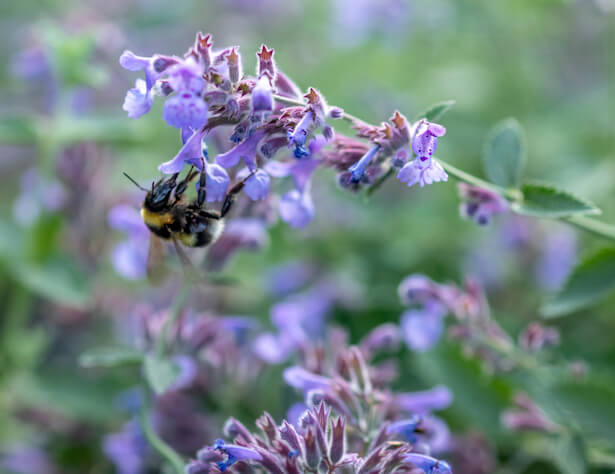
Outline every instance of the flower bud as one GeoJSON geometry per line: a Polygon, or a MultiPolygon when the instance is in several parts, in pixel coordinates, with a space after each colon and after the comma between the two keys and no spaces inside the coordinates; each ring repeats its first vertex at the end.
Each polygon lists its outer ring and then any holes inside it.
{"type": "Polygon", "coordinates": [[[345,451],[345,422],[344,418],[340,417],[334,422],[332,419],[331,425],[332,429],[331,440],[329,451],[329,458],[332,463],[336,464],[344,457],[345,451]]]}

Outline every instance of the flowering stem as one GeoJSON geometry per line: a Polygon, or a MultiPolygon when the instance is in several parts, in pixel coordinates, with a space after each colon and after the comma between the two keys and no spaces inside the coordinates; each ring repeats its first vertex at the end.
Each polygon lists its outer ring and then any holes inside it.
{"type": "Polygon", "coordinates": [[[149,403],[147,402],[148,394],[148,390],[144,386],[143,393],[144,401],[141,408],[140,415],[140,423],[145,437],[153,449],[169,462],[176,474],[184,474],[184,470],[185,462],[177,452],[163,440],[158,436],[151,424],[148,415],[149,409],[149,403]]]}
{"type": "MultiPolygon", "coordinates": [[[[488,182],[464,171],[438,158],[438,162],[442,165],[446,172],[459,180],[475,186],[490,190],[513,202],[520,202],[523,198],[521,191],[514,189],[507,189],[488,182]]],[[[584,216],[574,216],[560,219],[585,231],[600,237],[615,241],[615,226],[601,222],[592,218],[584,216]]],[[[377,180],[373,184],[366,192],[368,197],[394,174],[391,168],[377,180]]],[[[274,95],[274,99],[280,103],[289,105],[302,106],[306,105],[304,101],[277,95],[274,95]]],[[[341,118],[350,123],[363,122],[359,118],[345,112],[341,118]]]]}
{"type": "Polygon", "coordinates": [[[156,352],[158,356],[163,356],[166,350],[167,339],[170,328],[174,326],[177,319],[189,295],[190,289],[189,283],[186,279],[182,284],[179,292],[174,301],[168,317],[163,326],[158,340],[156,346],[156,352]]]}

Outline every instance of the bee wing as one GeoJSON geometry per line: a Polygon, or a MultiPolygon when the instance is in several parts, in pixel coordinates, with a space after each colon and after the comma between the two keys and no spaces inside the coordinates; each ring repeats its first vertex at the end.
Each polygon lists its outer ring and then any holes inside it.
{"type": "Polygon", "coordinates": [[[151,232],[146,270],[148,278],[153,284],[160,284],[164,281],[168,271],[166,263],[166,245],[165,241],[161,239],[152,233],[151,232]]]}

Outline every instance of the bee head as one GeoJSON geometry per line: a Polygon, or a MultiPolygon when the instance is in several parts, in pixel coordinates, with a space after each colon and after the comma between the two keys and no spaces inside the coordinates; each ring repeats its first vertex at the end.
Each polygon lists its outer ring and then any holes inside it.
{"type": "Polygon", "coordinates": [[[150,210],[155,212],[164,210],[168,206],[170,197],[172,192],[176,186],[176,180],[177,176],[176,174],[165,180],[160,180],[152,184],[151,190],[147,192],[144,202],[144,206],[150,210]]]}

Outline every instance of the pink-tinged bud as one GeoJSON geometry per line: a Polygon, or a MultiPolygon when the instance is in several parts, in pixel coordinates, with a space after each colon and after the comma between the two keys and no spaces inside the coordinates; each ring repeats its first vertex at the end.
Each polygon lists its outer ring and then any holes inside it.
{"type": "Polygon", "coordinates": [[[277,428],[275,422],[269,413],[265,412],[256,422],[257,427],[263,431],[269,441],[270,444],[277,439],[278,435],[277,428]]]}
{"type": "Polygon", "coordinates": [[[304,434],[305,453],[305,461],[307,466],[310,470],[315,471],[318,467],[321,461],[321,457],[316,438],[314,431],[315,428],[311,428],[307,429],[305,436],[304,434]]]}
{"type": "Polygon", "coordinates": [[[339,119],[343,118],[344,114],[344,110],[342,108],[338,107],[331,107],[328,112],[328,117],[332,119],[339,119]]]}
{"type": "Polygon", "coordinates": [[[258,76],[259,78],[266,74],[269,75],[269,79],[274,79],[276,75],[276,69],[273,58],[274,53],[274,49],[267,49],[266,45],[263,44],[260,51],[257,53],[258,59],[258,76]]]}
{"type": "Polygon", "coordinates": [[[542,326],[541,324],[535,322],[529,324],[527,328],[519,335],[519,343],[522,349],[529,351],[536,352],[546,347],[558,345],[560,341],[559,331],[555,328],[542,326]]]}
{"type": "Polygon", "coordinates": [[[282,466],[278,462],[275,456],[265,449],[258,447],[254,449],[260,454],[261,458],[259,461],[262,466],[266,469],[266,472],[273,474],[286,474],[286,473],[282,466]]]}
{"type": "Polygon", "coordinates": [[[380,447],[375,450],[365,459],[358,472],[358,474],[367,474],[372,472],[372,470],[376,468],[385,457],[384,447],[380,447]]]}
{"type": "Polygon", "coordinates": [[[395,351],[399,347],[401,340],[401,335],[399,327],[397,325],[390,323],[389,323],[378,326],[365,336],[361,342],[360,347],[366,358],[368,359],[372,357],[374,353],[382,350],[395,351]]]}
{"type": "Polygon", "coordinates": [[[359,348],[353,345],[349,350],[349,363],[351,370],[351,377],[355,380],[362,391],[366,394],[370,393],[372,389],[372,385],[367,365],[359,348]]]}
{"type": "Polygon", "coordinates": [[[279,430],[282,439],[288,443],[291,447],[299,453],[301,453],[303,448],[299,436],[294,427],[285,420],[279,430]]]}
{"type": "Polygon", "coordinates": [[[197,54],[199,62],[204,66],[204,70],[207,71],[211,64],[211,47],[213,43],[211,41],[211,37],[210,33],[204,36],[201,32],[198,32],[195,41],[194,50],[197,54]]]}
{"type": "Polygon", "coordinates": [[[225,56],[227,61],[229,72],[229,77],[232,84],[238,83],[243,74],[241,56],[237,51],[238,47],[233,47],[229,53],[225,56]]]}
{"type": "Polygon", "coordinates": [[[250,432],[242,423],[235,419],[236,418],[230,417],[227,421],[224,426],[223,430],[226,436],[235,440],[239,440],[243,441],[247,443],[251,443],[255,442],[254,438],[250,432]]]}
{"type": "Polygon", "coordinates": [[[340,417],[336,421],[332,421],[331,426],[332,430],[330,447],[329,452],[329,458],[332,463],[336,464],[344,457],[345,451],[345,420],[340,417]]]}

